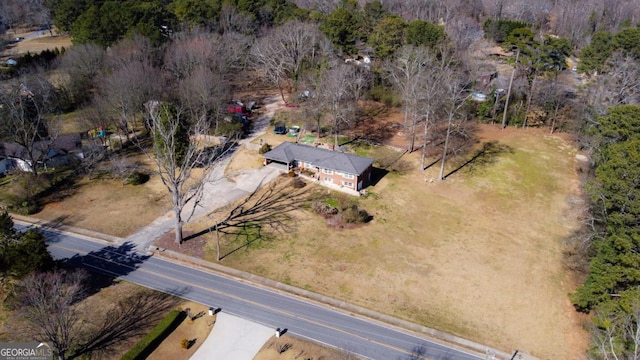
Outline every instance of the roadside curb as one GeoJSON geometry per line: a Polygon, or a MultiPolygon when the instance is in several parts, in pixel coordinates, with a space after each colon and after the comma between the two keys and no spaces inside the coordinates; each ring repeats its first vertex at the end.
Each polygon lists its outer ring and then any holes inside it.
{"type": "Polygon", "coordinates": [[[96,240],[109,243],[120,244],[125,240],[119,237],[93,231],[71,226],[61,224],[33,217],[13,213],[9,213],[13,220],[31,224],[48,229],[67,232],[73,234],[85,237],[95,241],[96,240]]]}
{"type": "Polygon", "coordinates": [[[487,359],[511,359],[512,355],[505,352],[453,335],[377,312],[322,295],[272,280],[235,269],[170,250],[150,245],[149,250],[153,255],[194,264],[218,272],[267,287],[309,299],[332,306],[338,309],[360,315],[404,329],[427,335],[438,341],[474,352],[476,356],[484,357],[493,355],[493,358],[487,357],[487,359]]]}

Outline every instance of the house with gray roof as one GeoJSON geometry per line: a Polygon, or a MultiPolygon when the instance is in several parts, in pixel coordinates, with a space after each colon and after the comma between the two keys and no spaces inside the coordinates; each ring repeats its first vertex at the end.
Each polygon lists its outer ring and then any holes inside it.
{"type": "Polygon", "coordinates": [[[76,161],[83,158],[82,149],[81,134],[65,134],[59,136],[52,140],[44,140],[38,141],[33,144],[33,154],[29,155],[25,147],[16,143],[0,142],[0,174],[4,173],[8,170],[15,168],[21,171],[28,172],[32,171],[32,160],[35,160],[37,166],[52,168],[68,164],[71,161],[76,161]]]}
{"type": "Polygon", "coordinates": [[[325,186],[336,187],[357,192],[370,185],[373,159],[352,154],[320,148],[312,146],[289,142],[284,142],[263,155],[266,165],[279,166],[287,170],[294,170],[301,174],[314,179],[325,186]]]}

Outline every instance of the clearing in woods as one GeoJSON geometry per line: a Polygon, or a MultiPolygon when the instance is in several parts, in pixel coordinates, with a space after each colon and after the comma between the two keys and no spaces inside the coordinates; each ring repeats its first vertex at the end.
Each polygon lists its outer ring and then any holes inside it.
{"type": "MultiPolygon", "coordinates": [[[[439,163],[423,172],[418,171],[419,152],[402,156],[399,161],[402,173],[390,172],[369,190],[369,196],[359,199],[359,205],[373,215],[373,222],[364,226],[342,229],[328,226],[323,218],[304,211],[297,211],[294,231],[277,234],[273,240],[260,242],[223,259],[226,265],[412,321],[507,351],[519,349],[541,358],[583,359],[587,343],[587,335],[583,328],[586,318],[575,312],[566,295],[574,290],[575,282],[563,265],[563,244],[578,225],[577,216],[581,198],[576,150],[571,139],[561,135],[549,135],[547,130],[509,128],[501,132],[498,127],[480,125],[478,147],[492,141],[491,151],[471,164],[452,174],[443,182],[431,181],[437,177],[439,163]]],[[[182,249],[215,261],[215,235],[207,234],[193,240],[193,250],[188,242],[182,245],[182,249]]],[[[232,163],[235,172],[241,165],[260,166],[257,151],[242,149],[232,163]]],[[[192,224],[187,229],[201,231],[206,224],[192,224]]],[[[456,160],[452,159],[447,171],[455,169],[456,160]]],[[[236,248],[240,243],[230,243],[228,249],[236,248]]],[[[267,134],[268,141],[275,141],[273,134],[267,134]]],[[[287,177],[275,181],[291,181],[287,177]]]]}
{"type": "MultiPolygon", "coordinates": [[[[296,212],[295,231],[279,234],[271,241],[258,242],[225,258],[223,264],[448,332],[507,351],[519,349],[541,358],[583,359],[588,338],[582,326],[586,320],[575,312],[566,295],[575,288],[574,280],[563,266],[563,244],[576,228],[581,196],[575,146],[571,139],[540,129],[508,129],[501,131],[496,126],[480,125],[479,143],[495,142],[493,154],[452,174],[443,182],[434,181],[439,167],[436,163],[424,172],[417,171],[419,151],[400,157],[399,172],[390,172],[368,190],[370,195],[359,199],[359,205],[373,216],[373,221],[365,226],[343,229],[328,226],[322,218],[305,211],[296,212]]],[[[123,237],[167,211],[168,201],[157,180],[152,178],[151,182],[139,188],[111,183],[103,189],[94,188],[96,182],[83,184],[36,216],[54,219],[67,211],[66,223],[123,237]]],[[[193,244],[201,247],[197,253],[215,261],[215,234],[207,234],[182,244],[185,252],[193,244]]],[[[261,166],[258,153],[242,148],[232,163],[233,173],[245,166],[261,166]]],[[[197,232],[213,224],[193,223],[184,230],[197,232]]],[[[391,126],[391,139],[400,139],[391,126]]],[[[455,169],[453,158],[447,171],[455,169]]],[[[370,156],[377,157],[377,150],[371,150],[370,156]]],[[[226,244],[230,250],[239,244],[226,244]]]]}

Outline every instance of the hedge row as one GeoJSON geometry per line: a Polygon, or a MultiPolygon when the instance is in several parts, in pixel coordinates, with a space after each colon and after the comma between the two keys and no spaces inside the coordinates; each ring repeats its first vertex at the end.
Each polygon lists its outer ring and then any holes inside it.
{"type": "Polygon", "coordinates": [[[129,351],[120,360],[139,360],[147,358],[171,332],[175,330],[182,321],[186,318],[186,314],[182,311],[178,310],[173,310],[149,333],[129,351]]]}

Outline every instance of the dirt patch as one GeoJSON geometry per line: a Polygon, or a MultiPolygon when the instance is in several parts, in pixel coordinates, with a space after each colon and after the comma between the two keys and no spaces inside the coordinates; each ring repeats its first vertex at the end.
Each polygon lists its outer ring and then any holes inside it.
{"type": "Polygon", "coordinates": [[[192,239],[189,238],[196,232],[184,229],[183,232],[183,236],[186,241],[179,245],[175,241],[175,232],[173,231],[168,232],[163,235],[154,242],[154,245],[161,248],[180,252],[187,255],[200,258],[204,257],[205,251],[205,247],[207,243],[205,239],[201,237],[197,237],[192,239]]]}
{"type": "Polygon", "coordinates": [[[187,359],[191,357],[205,340],[211,331],[215,323],[215,316],[208,316],[208,307],[198,303],[192,302],[184,302],[179,307],[184,311],[188,311],[191,316],[196,316],[192,321],[189,315],[161,344],[157,349],[152,352],[148,358],[150,360],[187,359]],[[182,348],[182,342],[184,338],[189,342],[188,349],[182,348]]]}
{"type": "Polygon", "coordinates": [[[363,109],[358,123],[351,129],[346,132],[353,137],[370,141],[375,143],[402,149],[406,148],[408,141],[405,133],[403,130],[403,114],[388,108],[384,105],[373,102],[362,102],[363,109]]]}

